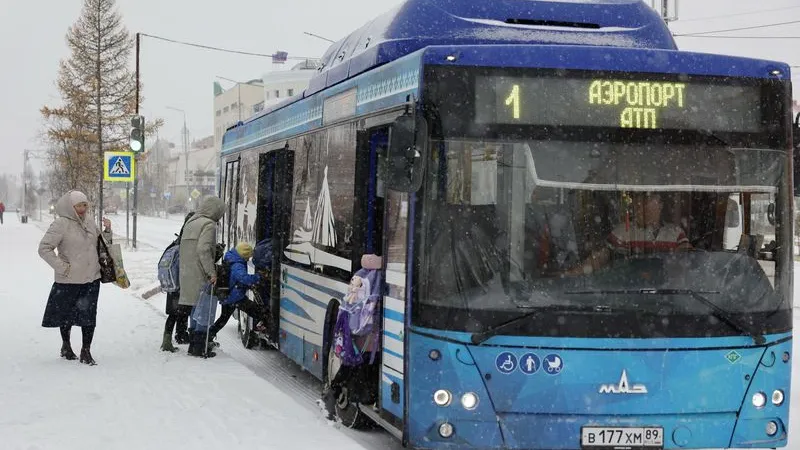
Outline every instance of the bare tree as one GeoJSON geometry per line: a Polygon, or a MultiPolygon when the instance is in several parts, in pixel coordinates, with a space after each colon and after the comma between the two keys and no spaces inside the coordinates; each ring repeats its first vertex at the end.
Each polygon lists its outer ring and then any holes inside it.
{"type": "Polygon", "coordinates": [[[42,114],[46,121],[46,133],[51,148],[50,161],[54,169],[63,174],[63,182],[69,184],[69,188],[83,188],[99,206],[98,212],[102,214],[103,200],[102,164],[104,150],[126,149],[129,120],[135,111],[135,78],[130,68],[133,40],[115,6],[115,0],[84,0],[81,15],[67,32],[66,39],[71,52],[70,57],[60,63],[57,86],[61,94],[63,105],[57,108],[42,107],[42,114]]]}

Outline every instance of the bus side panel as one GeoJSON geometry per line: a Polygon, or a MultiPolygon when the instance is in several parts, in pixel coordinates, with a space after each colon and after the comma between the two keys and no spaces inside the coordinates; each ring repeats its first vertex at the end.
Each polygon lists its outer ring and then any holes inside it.
{"type": "Polygon", "coordinates": [[[408,194],[389,191],[386,200],[385,234],[386,238],[386,267],[385,276],[387,292],[384,297],[383,318],[383,341],[381,375],[381,405],[384,410],[394,416],[395,425],[402,424],[405,406],[405,336],[406,288],[407,272],[408,194]]]}
{"type": "Polygon", "coordinates": [[[326,311],[329,302],[333,299],[344,297],[349,285],[283,264],[281,275],[280,326],[280,348],[282,352],[318,378],[323,378],[322,350],[326,311]]]}

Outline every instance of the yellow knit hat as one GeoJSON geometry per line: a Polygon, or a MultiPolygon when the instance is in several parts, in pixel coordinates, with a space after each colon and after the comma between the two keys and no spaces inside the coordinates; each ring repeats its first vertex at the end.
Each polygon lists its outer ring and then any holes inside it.
{"type": "Polygon", "coordinates": [[[241,242],[236,246],[236,250],[239,255],[246,260],[248,260],[252,257],[253,253],[253,246],[246,242],[241,242]]]}

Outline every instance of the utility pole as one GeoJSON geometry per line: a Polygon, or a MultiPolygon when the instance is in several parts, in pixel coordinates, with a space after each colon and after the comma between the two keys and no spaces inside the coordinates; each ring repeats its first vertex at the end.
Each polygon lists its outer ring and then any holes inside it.
{"type": "MultiPolygon", "coordinates": [[[[184,179],[186,186],[187,198],[191,196],[191,192],[189,189],[189,171],[188,134],[188,130],[186,120],[186,114],[184,110],[174,107],[168,106],[165,108],[175,111],[183,113],[183,128],[182,135],[183,147],[185,159],[185,172],[184,179]]],[[[176,168],[176,177],[177,175],[177,166],[176,168]]]]}
{"type": "Polygon", "coordinates": [[[22,207],[22,214],[20,218],[22,223],[27,223],[27,165],[29,150],[24,150],[23,170],[22,175],[23,192],[22,207]]]}
{"type": "MultiPolygon", "coordinates": [[[[139,117],[140,103],[140,33],[137,32],[135,36],[135,115],[139,117]]],[[[138,205],[138,182],[139,174],[137,169],[134,174],[133,189],[133,219],[132,242],[132,248],[137,248],[137,227],[138,205]]],[[[138,163],[138,152],[134,156],[138,163]]],[[[146,151],[142,147],[141,152],[146,151]]]]}

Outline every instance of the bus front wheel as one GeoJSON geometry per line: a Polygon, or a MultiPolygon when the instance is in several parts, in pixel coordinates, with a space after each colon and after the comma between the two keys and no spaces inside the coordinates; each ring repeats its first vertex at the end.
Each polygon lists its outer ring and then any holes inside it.
{"type": "MultiPolygon", "coordinates": [[[[345,427],[353,429],[367,429],[371,424],[370,419],[360,411],[358,404],[350,401],[350,395],[347,387],[347,383],[343,383],[336,393],[328,392],[335,397],[331,401],[335,410],[336,415],[345,427]]],[[[326,386],[329,391],[333,380],[341,366],[339,359],[332,350],[328,350],[328,368],[326,380],[326,386]]]]}

